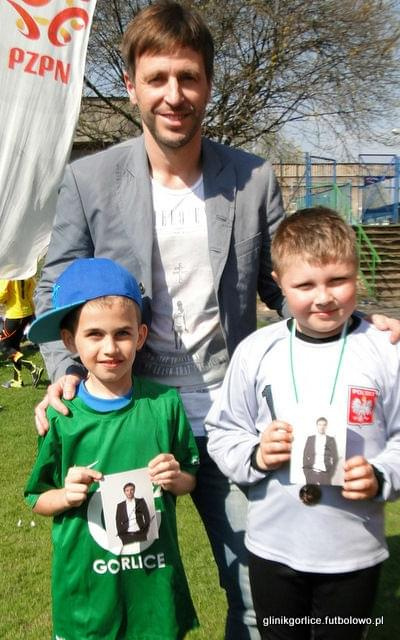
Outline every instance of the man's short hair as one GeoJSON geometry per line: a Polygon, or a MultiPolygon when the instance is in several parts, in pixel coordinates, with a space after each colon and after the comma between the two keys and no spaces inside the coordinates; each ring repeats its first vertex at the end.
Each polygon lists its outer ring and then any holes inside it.
{"type": "Polygon", "coordinates": [[[135,491],[135,484],[131,482],[126,483],[123,487],[123,489],[124,493],[126,488],[131,486],[135,491]]]}
{"type": "Polygon", "coordinates": [[[207,80],[211,83],[213,75],[214,49],[213,39],[207,26],[200,15],[195,11],[176,2],[164,0],[155,3],[141,10],[128,25],[122,38],[121,51],[127,73],[132,81],[134,81],[136,59],[145,53],[154,54],[171,53],[180,48],[187,47],[201,54],[203,58],[207,80]]]}
{"type": "Polygon", "coordinates": [[[271,245],[271,256],[273,268],[279,276],[286,263],[290,260],[298,258],[304,259],[312,264],[323,265],[332,262],[350,262],[358,266],[357,244],[355,232],[336,211],[322,206],[302,209],[284,219],[280,224],[273,238],[271,245]]]}

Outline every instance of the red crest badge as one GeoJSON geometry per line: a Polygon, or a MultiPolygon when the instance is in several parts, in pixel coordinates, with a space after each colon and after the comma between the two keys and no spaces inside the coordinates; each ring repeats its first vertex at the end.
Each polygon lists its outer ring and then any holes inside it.
{"type": "Polygon", "coordinates": [[[353,425],[364,425],[373,424],[374,420],[374,412],[378,395],[378,390],[373,389],[354,387],[349,388],[347,423],[353,425]]]}

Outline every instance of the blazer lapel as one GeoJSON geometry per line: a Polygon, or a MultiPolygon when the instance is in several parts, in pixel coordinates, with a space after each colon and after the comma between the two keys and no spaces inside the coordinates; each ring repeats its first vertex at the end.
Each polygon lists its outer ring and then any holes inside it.
{"type": "Polygon", "coordinates": [[[133,249],[130,258],[136,278],[145,284],[146,294],[151,297],[152,282],[151,270],[154,220],[151,187],[147,155],[145,149],[143,135],[132,141],[127,154],[116,167],[117,200],[121,218],[124,222],[125,232],[133,249]]]}
{"type": "Polygon", "coordinates": [[[214,281],[215,290],[218,292],[220,280],[228,257],[231,240],[235,209],[236,185],[236,176],[233,163],[224,163],[209,140],[203,138],[203,173],[205,200],[205,207],[207,219],[209,252],[214,281]]]}

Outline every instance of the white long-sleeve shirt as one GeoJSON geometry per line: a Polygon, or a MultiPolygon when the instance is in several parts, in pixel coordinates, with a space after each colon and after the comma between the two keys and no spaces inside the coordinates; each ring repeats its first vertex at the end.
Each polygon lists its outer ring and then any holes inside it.
{"type": "Polygon", "coordinates": [[[307,341],[300,336],[294,337],[292,357],[298,404],[295,399],[290,362],[290,333],[287,320],[262,329],[249,336],[237,347],[230,364],[219,396],[206,418],[210,454],[224,474],[237,483],[250,485],[246,545],[251,552],[261,557],[283,563],[301,571],[336,573],[366,568],[382,561],[388,556],[384,533],[383,500],[393,500],[400,496],[400,346],[390,345],[388,332],[380,332],[366,322],[357,320],[350,329],[345,346],[331,407],[329,402],[339,361],[338,340],[307,341]],[[295,438],[305,438],[310,425],[302,421],[302,415],[319,417],[329,411],[329,424],[334,424],[336,440],[345,442],[345,458],[361,455],[383,472],[385,480],[381,499],[355,501],[342,498],[340,487],[323,486],[321,503],[313,506],[304,505],[298,497],[300,486],[289,482],[289,464],[284,465],[278,470],[262,474],[251,466],[250,457],[263,432],[273,418],[265,397],[265,390],[270,385],[277,419],[293,424],[295,438]]]}

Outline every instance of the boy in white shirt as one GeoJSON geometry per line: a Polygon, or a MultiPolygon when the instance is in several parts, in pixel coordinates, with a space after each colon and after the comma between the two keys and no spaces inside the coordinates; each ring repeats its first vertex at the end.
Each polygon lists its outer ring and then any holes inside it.
{"type": "Polygon", "coordinates": [[[271,252],[275,277],[284,292],[293,318],[259,330],[244,340],[236,350],[224,381],[221,394],[207,416],[208,450],[222,471],[235,482],[248,485],[249,504],[246,539],[249,556],[250,579],[258,627],[263,638],[270,640],[335,640],[345,636],[347,640],[361,640],[365,627],[357,620],[370,616],[376,594],[381,564],[388,556],[384,533],[383,509],[385,500],[394,500],[400,495],[400,349],[390,343],[387,337],[354,315],[358,264],[355,234],[339,215],[328,209],[319,207],[296,212],[281,223],[272,242],[271,252]],[[306,442],[308,426],[320,416],[325,416],[336,439],[343,442],[346,455],[341,461],[344,480],[342,487],[316,484],[297,485],[290,482],[290,462],[297,444],[306,442]]]}

